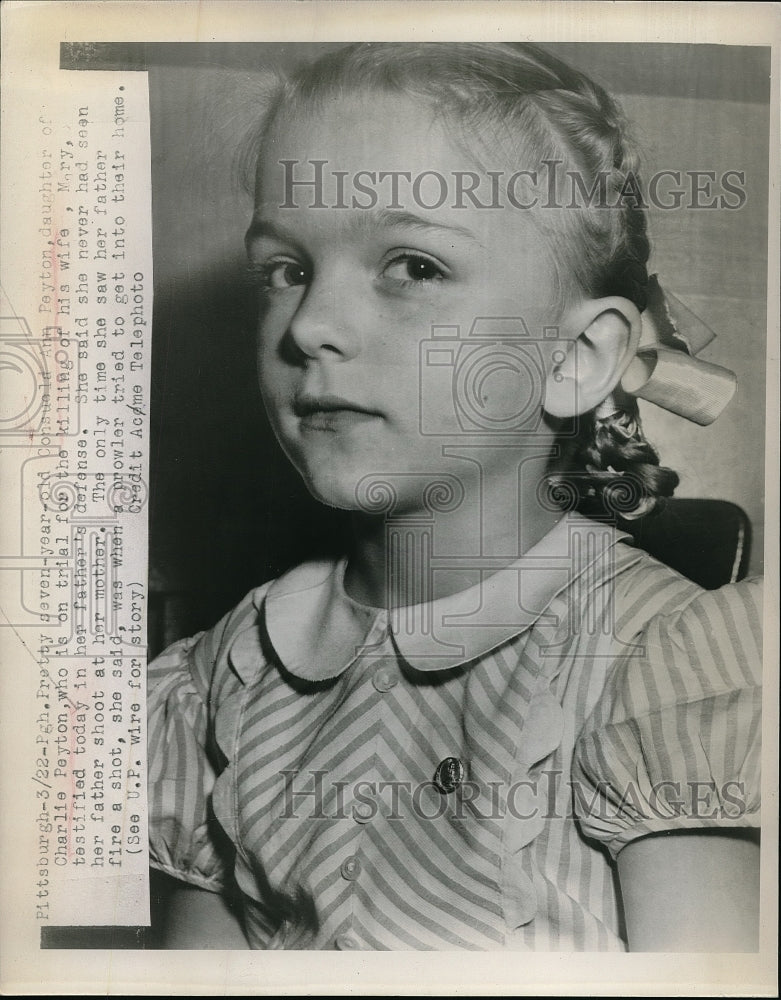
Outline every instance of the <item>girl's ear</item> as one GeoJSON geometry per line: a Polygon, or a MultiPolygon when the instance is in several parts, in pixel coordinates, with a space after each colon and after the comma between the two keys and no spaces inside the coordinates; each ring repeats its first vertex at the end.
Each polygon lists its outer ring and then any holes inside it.
{"type": "Polygon", "coordinates": [[[636,354],[641,334],[641,318],[637,307],[626,298],[616,296],[585,301],[568,312],[561,326],[562,333],[568,342],[564,359],[555,365],[549,373],[546,381],[545,410],[554,417],[570,417],[587,412],[601,403],[616,386],[636,354]]]}

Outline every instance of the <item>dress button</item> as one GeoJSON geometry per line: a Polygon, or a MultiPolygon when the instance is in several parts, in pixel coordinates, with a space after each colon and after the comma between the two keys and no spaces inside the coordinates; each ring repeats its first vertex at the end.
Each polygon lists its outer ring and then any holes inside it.
{"type": "Polygon", "coordinates": [[[383,693],[387,692],[398,684],[399,677],[397,669],[390,667],[380,667],[374,675],[372,681],[373,685],[378,692],[383,693]]]}
{"type": "Polygon", "coordinates": [[[334,944],[336,950],[361,950],[361,944],[354,935],[348,932],[348,933],[339,934],[336,938],[334,944]]]}
{"type": "Polygon", "coordinates": [[[343,878],[348,881],[353,881],[361,874],[361,865],[359,859],[354,856],[349,856],[341,863],[340,871],[343,878]]]}
{"type": "Polygon", "coordinates": [[[433,780],[438,789],[444,793],[450,793],[456,790],[463,782],[465,775],[465,770],[463,762],[458,757],[447,757],[440,762],[436,769],[433,780]]]}

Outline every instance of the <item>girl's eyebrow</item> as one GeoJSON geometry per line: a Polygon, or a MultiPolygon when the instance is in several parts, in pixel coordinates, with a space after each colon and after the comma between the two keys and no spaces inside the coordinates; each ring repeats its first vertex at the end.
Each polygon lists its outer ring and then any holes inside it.
{"type": "Polygon", "coordinates": [[[298,245],[298,241],[282,227],[269,220],[263,219],[254,215],[245,236],[245,246],[249,249],[254,242],[261,239],[266,238],[286,243],[298,245]]]}
{"type": "Polygon", "coordinates": [[[423,216],[404,210],[384,208],[367,210],[368,214],[379,224],[391,227],[396,226],[405,226],[409,228],[425,230],[435,230],[455,232],[467,238],[477,242],[475,234],[467,228],[454,224],[432,221],[423,216]]]}
{"type": "MultiPolygon", "coordinates": [[[[351,215],[348,220],[348,229],[358,231],[374,226],[387,228],[404,227],[417,230],[456,233],[482,246],[473,232],[460,225],[429,220],[425,217],[405,210],[384,208],[379,209],[368,208],[355,215],[351,215]]],[[[244,239],[248,246],[254,241],[264,237],[298,245],[298,239],[284,227],[275,222],[255,215],[244,239]]]]}

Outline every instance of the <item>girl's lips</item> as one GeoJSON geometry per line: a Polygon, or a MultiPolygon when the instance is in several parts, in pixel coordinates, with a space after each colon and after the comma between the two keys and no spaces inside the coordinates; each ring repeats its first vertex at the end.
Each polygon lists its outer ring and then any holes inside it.
{"type": "Polygon", "coordinates": [[[340,409],[316,410],[300,418],[299,426],[302,430],[311,431],[330,432],[334,433],[352,428],[380,418],[379,414],[348,408],[338,408],[340,409]]]}
{"type": "Polygon", "coordinates": [[[333,395],[301,396],[294,402],[294,411],[299,418],[301,428],[305,430],[335,432],[363,424],[382,416],[376,411],[372,411],[344,398],[333,395]]]}

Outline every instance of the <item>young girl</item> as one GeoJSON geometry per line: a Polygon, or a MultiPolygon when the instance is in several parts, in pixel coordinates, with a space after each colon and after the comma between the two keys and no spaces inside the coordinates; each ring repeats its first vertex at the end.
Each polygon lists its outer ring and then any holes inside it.
{"type": "Polygon", "coordinates": [[[650,381],[647,343],[667,322],[661,290],[646,270],[649,248],[633,153],[616,103],[590,80],[533,46],[489,44],[365,45],[342,47],[282,84],[263,120],[248,254],[260,297],[258,352],[262,397],[281,445],[317,499],[353,512],[353,545],[341,560],[308,563],[257,589],[210,631],[175,644],[150,666],[150,846],[154,867],[181,881],[168,914],[170,947],[331,949],[750,950],[757,948],[758,845],[745,831],[758,825],[759,602],[752,583],[707,592],[631,545],[610,514],[646,515],[677,483],[642,436],[632,389],[699,419],[711,419],[726,378],[678,352],[687,377],[675,387],[659,365],[650,381]]]}

